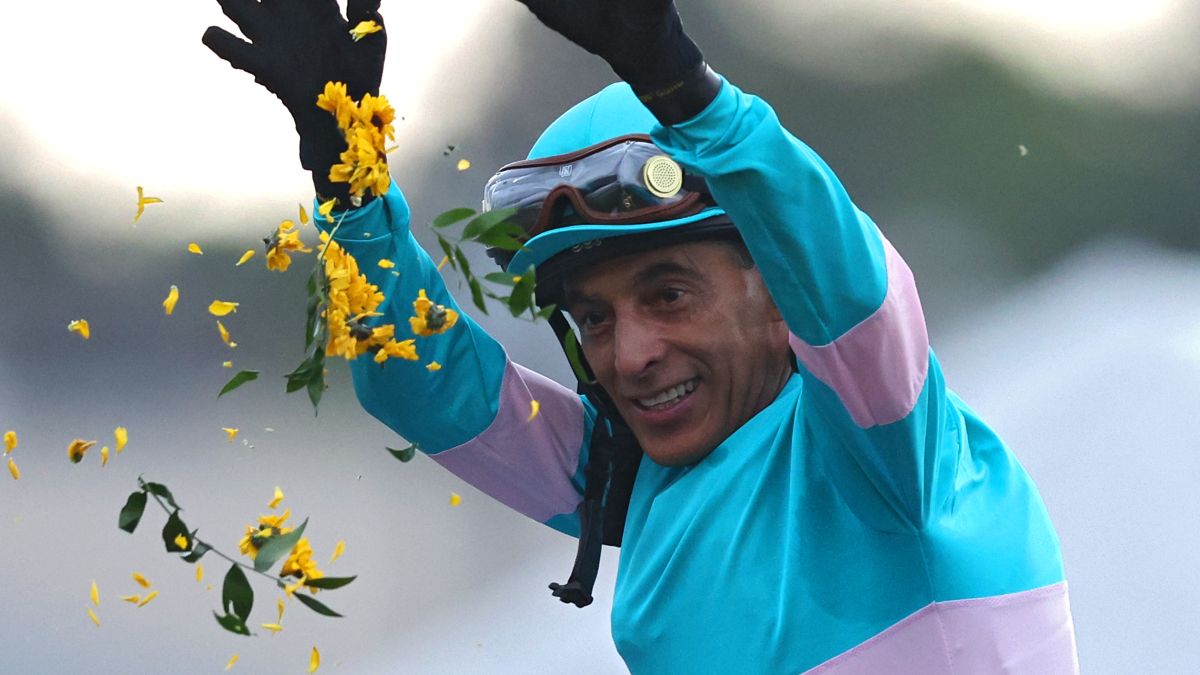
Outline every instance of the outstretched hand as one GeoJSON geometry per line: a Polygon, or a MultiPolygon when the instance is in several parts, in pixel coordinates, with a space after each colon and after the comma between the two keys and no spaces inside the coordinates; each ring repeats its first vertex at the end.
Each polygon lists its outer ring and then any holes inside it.
{"type": "Polygon", "coordinates": [[[349,0],[345,19],[334,0],[217,0],[223,11],[237,26],[246,39],[240,38],[216,26],[209,27],[201,38],[204,44],[233,67],[251,74],[255,80],[277,96],[291,113],[300,137],[301,165],[313,172],[315,180],[327,172],[345,146],[333,118],[315,106],[317,97],[328,80],[346,82],[349,95],[357,100],[367,93],[378,96],[386,48],[386,34],[382,31],[354,40],[349,31],[362,21],[374,21],[382,27],[383,22],[379,12],[380,0],[349,0]]]}

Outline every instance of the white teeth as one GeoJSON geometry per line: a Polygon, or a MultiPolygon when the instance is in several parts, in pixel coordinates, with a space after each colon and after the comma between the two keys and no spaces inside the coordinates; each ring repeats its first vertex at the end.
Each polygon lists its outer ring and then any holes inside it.
{"type": "Polygon", "coordinates": [[[651,398],[645,399],[638,399],[638,403],[644,407],[648,408],[670,402],[675,400],[694,390],[697,382],[694,379],[668,389],[651,398]]]}

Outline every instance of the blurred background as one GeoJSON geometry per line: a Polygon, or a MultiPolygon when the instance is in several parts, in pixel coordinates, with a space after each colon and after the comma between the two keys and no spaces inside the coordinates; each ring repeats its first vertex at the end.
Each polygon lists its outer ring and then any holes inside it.
{"type": "MultiPolygon", "coordinates": [[[[322,672],[622,673],[607,627],[617,550],[607,550],[595,604],[583,611],[554,602],[545,586],[568,575],[575,542],[505,509],[424,459],[401,465],[383,449],[406,443],[357,408],[344,365],[336,363],[319,417],[302,397],[284,395],[281,376],[301,361],[306,256],[286,275],[234,262],[312,197],[288,115],[273,97],[205,50],[198,38],[210,23],[231,27],[214,1],[93,3],[63,0],[49,13],[35,4],[5,5],[0,50],[6,77],[0,100],[0,430],[18,430],[21,480],[0,479],[0,672],[219,672],[236,652],[235,672],[305,672],[313,645],[322,650],[322,672]],[[319,596],[346,618],[323,618],[292,602],[277,636],[235,637],[214,624],[224,566],[207,556],[209,589],[161,548],[162,514],[151,509],[132,537],[116,529],[117,513],[140,475],[172,487],[190,527],[229,552],[280,485],[296,520],[306,517],[318,564],[330,575],[359,574],[356,584],[319,596]],[[95,448],[79,466],[66,462],[65,447],[76,436],[109,443],[116,425],[130,428],[130,446],[102,469],[95,448]],[[205,307],[216,298],[242,303],[226,321],[239,347],[223,346],[205,307]],[[218,401],[227,359],[264,376],[218,401]],[[148,576],[162,595],[141,609],[116,599],[137,592],[132,571],[148,576]],[[161,199],[133,226],[137,184],[161,199]],[[99,628],[85,614],[92,580],[100,585],[99,628]],[[174,317],[164,317],[160,304],[173,283],[182,295],[174,317]],[[93,338],[84,343],[65,326],[81,316],[91,321],[93,338]],[[346,540],[346,555],[326,564],[337,540],[346,540]],[[191,240],[204,246],[202,258],[184,251],[191,240]],[[242,430],[230,444],[221,427],[242,430]]],[[[1084,673],[1194,673],[1200,617],[1196,419],[1200,406],[1200,3],[1189,1],[1103,2],[1076,0],[842,0],[733,2],[678,0],[688,29],[720,73],[771,102],[788,128],[820,153],[911,264],[948,382],[1005,437],[1039,485],[1062,540],[1084,673]]],[[[605,65],[545,30],[517,3],[503,0],[383,1],[390,47],[383,89],[402,116],[391,171],[412,201],[416,236],[432,246],[426,222],[448,207],[478,205],[482,184],[500,164],[523,157],[539,131],[570,105],[613,79],[605,65]]],[[[548,329],[503,319],[498,311],[481,319],[520,362],[569,383],[568,370],[548,329]]],[[[274,588],[256,583],[255,625],[274,621],[274,588]]]]}

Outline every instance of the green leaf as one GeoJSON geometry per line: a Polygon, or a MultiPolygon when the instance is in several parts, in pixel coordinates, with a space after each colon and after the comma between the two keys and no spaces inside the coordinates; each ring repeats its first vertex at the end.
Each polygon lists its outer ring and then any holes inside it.
{"type": "Polygon", "coordinates": [[[454,248],[453,244],[438,234],[437,238],[439,244],[450,264],[453,269],[458,270],[457,264],[455,261],[454,248]]]}
{"type": "Polygon", "coordinates": [[[270,536],[256,554],[254,565],[254,569],[260,572],[264,572],[271,568],[278,559],[287,556],[296,543],[300,539],[307,524],[307,518],[303,523],[294,530],[286,534],[270,536]]]}
{"type": "Polygon", "coordinates": [[[324,349],[319,347],[292,372],[286,375],[287,381],[286,392],[291,393],[307,386],[314,376],[323,376],[324,362],[324,349]]]}
{"type": "Polygon", "coordinates": [[[172,494],[168,488],[163,484],[152,482],[143,483],[144,489],[150,493],[166,500],[171,507],[176,510],[182,510],[175,501],[172,494]]]}
{"type": "Polygon", "coordinates": [[[548,320],[558,309],[556,304],[551,304],[542,308],[535,313],[535,319],[548,320]]]}
{"type": "Polygon", "coordinates": [[[248,382],[258,379],[259,371],[244,370],[237,373],[221,390],[218,395],[218,398],[238,388],[248,382]]]}
{"type": "Polygon", "coordinates": [[[318,297],[319,283],[320,283],[319,278],[322,273],[323,268],[323,264],[318,263],[308,277],[306,285],[306,294],[311,298],[318,297]]]}
{"type": "Polygon", "coordinates": [[[253,606],[254,596],[253,591],[244,573],[238,564],[233,564],[225,576],[222,591],[222,601],[225,612],[233,615],[244,623],[248,618],[253,606]]]}
{"type": "Polygon", "coordinates": [[[437,228],[443,228],[471,217],[475,215],[475,210],[468,208],[462,207],[449,210],[442,213],[435,217],[432,222],[432,227],[437,228]]]}
{"type": "Polygon", "coordinates": [[[187,563],[196,563],[212,548],[206,543],[195,540],[195,531],[192,535],[193,548],[190,553],[180,558],[187,563]]]}
{"type": "Polygon", "coordinates": [[[521,277],[520,281],[516,283],[508,302],[508,306],[513,316],[516,317],[532,307],[535,284],[535,276],[534,269],[531,265],[521,277]]]}
{"type": "Polygon", "coordinates": [[[178,509],[171,513],[162,531],[162,536],[167,552],[186,552],[188,548],[181,547],[175,542],[175,538],[179,535],[184,535],[188,540],[189,546],[191,543],[191,534],[186,525],[180,518],[178,509]]]}
{"type": "Polygon", "coordinates": [[[516,283],[513,279],[514,275],[504,272],[492,272],[485,275],[484,278],[489,282],[510,287],[514,286],[516,283]]]}
{"type": "Polygon", "coordinates": [[[469,280],[474,278],[470,268],[469,260],[460,247],[454,247],[455,258],[463,275],[469,280]]]}
{"type": "Polygon", "coordinates": [[[411,445],[403,449],[398,450],[387,446],[386,449],[393,456],[400,461],[405,463],[411,461],[415,456],[417,449],[415,445],[411,445]]]}
{"type": "Polygon", "coordinates": [[[236,634],[248,636],[251,634],[243,619],[233,615],[220,615],[213,611],[214,616],[219,624],[226,630],[236,634]]]}
{"type": "Polygon", "coordinates": [[[135,491],[129,495],[126,503],[121,510],[119,515],[118,524],[119,528],[129,533],[133,533],[137,527],[144,512],[147,500],[147,494],[142,491],[135,491]]]}
{"type": "Polygon", "coordinates": [[[593,383],[586,369],[583,364],[583,359],[574,330],[567,332],[565,346],[569,362],[576,377],[580,382],[587,383],[593,383]]]}
{"type": "Polygon", "coordinates": [[[482,235],[476,240],[480,243],[491,247],[509,251],[516,251],[522,249],[524,244],[515,238],[502,233],[500,234],[488,234],[482,235]]]}
{"type": "Polygon", "coordinates": [[[486,212],[471,220],[464,228],[461,234],[462,240],[474,240],[481,234],[494,226],[503,222],[516,213],[516,208],[505,208],[486,212]]]}
{"type": "Polygon", "coordinates": [[[307,382],[307,393],[314,409],[314,414],[316,414],[319,407],[319,404],[325,389],[325,385],[323,372],[318,372],[307,382]]]}
{"type": "Polygon", "coordinates": [[[325,616],[336,617],[341,617],[343,616],[311,597],[296,591],[293,596],[314,611],[325,616]]]}
{"type": "Polygon", "coordinates": [[[314,296],[309,298],[306,310],[305,343],[305,350],[310,348],[318,335],[320,330],[324,326],[321,322],[321,298],[314,296]]]}
{"type": "Polygon", "coordinates": [[[356,576],[348,577],[323,577],[316,579],[309,579],[304,582],[304,585],[315,588],[329,590],[336,589],[347,585],[356,579],[356,576]]]}
{"type": "Polygon", "coordinates": [[[471,291],[473,304],[483,313],[487,315],[488,313],[485,302],[483,290],[481,285],[477,278],[471,277],[469,281],[469,286],[471,291]]]}

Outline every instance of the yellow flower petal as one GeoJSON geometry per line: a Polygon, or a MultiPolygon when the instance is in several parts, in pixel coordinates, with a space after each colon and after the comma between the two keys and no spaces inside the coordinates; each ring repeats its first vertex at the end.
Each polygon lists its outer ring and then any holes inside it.
{"type": "Polygon", "coordinates": [[[383,30],[383,27],[372,20],[360,22],[349,31],[353,40],[357,42],[366,36],[383,30]]]}
{"type": "Polygon", "coordinates": [[[457,170],[461,172],[470,169],[471,165],[470,161],[464,158],[459,160],[456,166],[457,170]]]}
{"type": "Polygon", "coordinates": [[[309,217],[307,212],[303,204],[299,204],[299,221],[301,225],[307,225],[309,221],[309,217]]]}
{"type": "Polygon", "coordinates": [[[202,582],[204,578],[204,569],[202,563],[196,563],[195,578],[198,583],[202,582]]]}
{"type": "Polygon", "coordinates": [[[79,463],[88,449],[96,444],[98,441],[85,441],[81,439],[76,439],[72,441],[67,450],[69,459],[73,463],[79,463]]]}
{"type": "Polygon", "coordinates": [[[395,263],[388,259],[381,259],[376,263],[380,268],[387,269],[391,269],[395,267],[395,263]]]}
{"type": "Polygon", "coordinates": [[[179,292],[176,285],[171,285],[167,296],[162,303],[166,315],[172,315],[179,298],[179,292]]]}
{"type": "Polygon", "coordinates": [[[279,624],[269,624],[265,623],[260,625],[262,628],[272,632],[273,634],[277,634],[278,632],[282,631],[283,627],[279,624]]]}
{"type": "Polygon", "coordinates": [[[90,596],[91,600],[94,605],[99,606],[100,602],[98,586],[96,582],[93,580],[90,591],[90,596]]]}
{"type": "Polygon", "coordinates": [[[232,312],[236,312],[237,308],[240,303],[223,301],[219,300],[214,300],[210,305],[208,309],[209,313],[218,317],[222,317],[227,315],[232,312]]]}
{"type": "Polygon", "coordinates": [[[150,588],[151,582],[138,572],[134,572],[131,576],[134,581],[139,585],[144,588],[150,588]]]}
{"type": "Polygon", "coordinates": [[[240,430],[237,428],[221,428],[227,434],[229,443],[232,443],[240,430]]]}
{"type": "Polygon", "coordinates": [[[126,428],[122,426],[117,426],[114,431],[114,436],[116,447],[116,453],[121,453],[126,446],[128,441],[128,432],[126,428]]]}
{"type": "Polygon", "coordinates": [[[141,595],[128,595],[126,596],[120,596],[120,599],[135,605],[141,601],[141,595]]]}
{"type": "Polygon", "coordinates": [[[531,412],[527,419],[527,422],[531,421],[539,414],[540,408],[540,404],[538,400],[532,398],[531,403],[531,412]]]}
{"type": "Polygon", "coordinates": [[[10,457],[8,460],[8,469],[14,480],[19,480],[20,476],[20,471],[13,458],[10,457]]]}
{"type": "Polygon", "coordinates": [[[274,492],[273,498],[268,505],[270,509],[275,509],[284,498],[284,494],[278,486],[276,486],[274,492]]]}
{"type": "Polygon", "coordinates": [[[231,361],[226,361],[222,362],[222,367],[225,368],[232,368],[233,366],[233,362],[231,361]]]}
{"type": "Polygon", "coordinates": [[[17,433],[13,430],[5,431],[4,438],[5,451],[4,454],[8,454],[18,446],[19,441],[17,433]]]}
{"type": "Polygon", "coordinates": [[[217,321],[217,325],[220,337],[223,343],[232,348],[237,345],[231,341],[231,336],[229,332],[220,321],[217,321]]]}
{"type": "Polygon", "coordinates": [[[159,592],[156,590],[151,592],[143,598],[137,604],[138,607],[143,607],[151,601],[158,596],[159,592]]]}
{"type": "Polygon", "coordinates": [[[310,658],[309,673],[315,673],[320,666],[320,655],[316,646],[313,646],[310,658]]]}
{"type": "Polygon", "coordinates": [[[203,255],[203,251],[200,245],[196,242],[192,242],[187,245],[187,250],[191,253],[197,255],[203,255]]]}
{"type": "Polygon", "coordinates": [[[90,339],[90,325],[88,321],[83,319],[72,320],[68,325],[68,330],[77,333],[85,340],[90,339]]]}
{"type": "Polygon", "coordinates": [[[102,446],[100,453],[102,467],[106,466],[107,462],[109,458],[109,446],[102,446]]]}
{"type": "Polygon", "coordinates": [[[452,492],[450,496],[450,505],[453,507],[459,506],[463,500],[459,494],[452,492]]]}
{"type": "Polygon", "coordinates": [[[90,618],[94,624],[98,627],[101,625],[100,619],[91,608],[87,608],[87,612],[90,618]]]}
{"type": "Polygon", "coordinates": [[[438,371],[442,369],[442,365],[436,361],[430,361],[425,367],[425,369],[432,373],[436,373],[438,371]]]}
{"type": "Polygon", "coordinates": [[[282,619],[285,609],[285,604],[282,598],[277,598],[277,606],[278,614],[277,623],[281,623],[282,619]]]}
{"type": "Polygon", "coordinates": [[[318,214],[324,218],[328,222],[332,223],[334,220],[331,214],[338,200],[334,198],[322,203],[318,206],[318,214]]]}
{"type": "Polygon", "coordinates": [[[334,550],[329,561],[331,565],[336,560],[343,555],[345,550],[345,544],[344,540],[339,540],[335,546],[334,550]]]}
{"type": "Polygon", "coordinates": [[[239,660],[240,656],[239,654],[233,654],[229,660],[225,668],[226,672],[227,671],[231,670],[238,660],[239,660]]]}
{"type": "Polygon", "coordinates": [[[449,256],[443,256],[443,257],[437,266],[437,270],[441,270],[449,261],[449,256]]]}
{"type": "Polygon", "coordinates": [[[242,255],[238,261],[235,266],[240,266],[254,257],[257,252],[253,249],[249,249],[242,255]]]}
{"type": "Polygon", "coordinates": [[[188,539],[183,533],[177,534],[173,541],[179,548],[185,550],[189,549],[189,543],[188,539]]]}
{"type": "Polygon", "coordinates": [[[137,205],[137,211],[132,223],[136,224],[142,215],[145,209],[145,206],[149,204],[162,203],[162,199],[155,197],[149,197],[145,196],[143,186],[136,186],[138,196],[137,205]]]}

